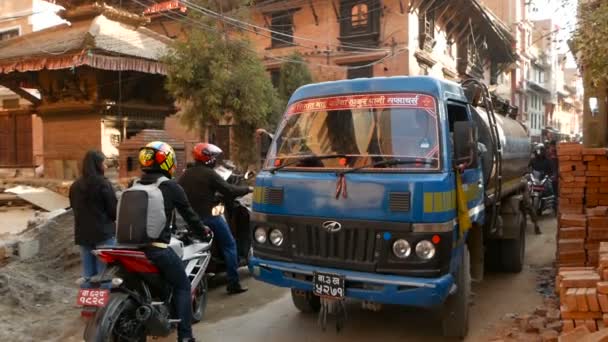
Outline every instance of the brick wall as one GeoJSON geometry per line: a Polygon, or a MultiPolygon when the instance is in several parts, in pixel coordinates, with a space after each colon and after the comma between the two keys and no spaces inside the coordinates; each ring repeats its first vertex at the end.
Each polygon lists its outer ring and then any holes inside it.
{"type": "MultiPolygon", "coordinates": [[[[340,25],[337,19],[332,2],[314,1],[314,7],[318,24],[316,24],[313,12],[310,6],[303,6],[293,14],[294,36],[307,38],[318,41],[314,42],[304,39],[295,39],[294,43],[317,48],[313,49],[298,47],[287,47],[271,48],[271,40],[266,34],[262,35],[253,34],[249,37],[260,56],[270,54],[274,56],[286,56],[297,50],[301,52],[309,62],[319,64],[332,64],[345,65],[366,62],[372,62],[382,58],[376,52],[364,53],[360,51],[355,52],[335,51],[340,44],[340,25]],[[323,51],[328,48],[333,51],[329,61],[323,51]],[[318,43],[325,42],[328,44],[318,43]]],[[[394,43],[401,47],[408,45],[408,27],[410,18],[407,13],[407,4],[403,15],[400,11],[400,4],[398,0],[386,0],[381,2],[384,7],[383,14],[380,19],[380,47],[389,47],[394,43]]],[[[408,53],[402,53],[401,55],[374,66],[373,71],[374,76],[410,75],[408,53]]],[[[346,79],[346,69],[331,68],[316,66],[312,63],[309,67],[315,82],[346,79]]],[[[255,13],[251,19],[255,24],[265,27],[267,21],[261,13],[255,13]]],[[[278,68],[281,64],[269,59],[269,68],[278,68]]]]}
{"type": "Polygon", "coordinates": [[[45,168],[45,176],[49,178],[68,179],[76,178],[80,173],[81,161],[87,151],[91,149],[101,150],[101,117],[94,115],[47,115],[43,119],[44,162],[45,168]]]}

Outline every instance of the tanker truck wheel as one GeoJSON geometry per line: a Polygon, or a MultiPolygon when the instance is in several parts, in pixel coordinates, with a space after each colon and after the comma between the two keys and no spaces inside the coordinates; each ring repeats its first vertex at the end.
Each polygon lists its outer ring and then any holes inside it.
{"type": "Polygon", "coordinates": [[[441,309],[441,320],[443,336],[448,337],[463,338],[468,334],[469,318],[469,306],[471,287],[470,264],[470,257],[468,249],[465,243],[462,257],[462,261],[456,276],[455,283],[457,287],[456,293],[449,296],[441,309]]]}
{"type": "Polygon", "coordinates": [[[502,269],[507,272],[514,273],[518,273],[522,271],[524,262],[525,248],[526,219],[521,215],[519,215],[519,237],[512,239],[507,239],[501,240],[501,259],[502,269]]]}
{"type": "Polygon", "coordinates": [[[294,289],[291,289],[291,295],[294,306],[302,313],[314,313],[319,312],[321,305],[320,301],[320,297],[316,296],[310,291],[306,291],[294,289]]]}

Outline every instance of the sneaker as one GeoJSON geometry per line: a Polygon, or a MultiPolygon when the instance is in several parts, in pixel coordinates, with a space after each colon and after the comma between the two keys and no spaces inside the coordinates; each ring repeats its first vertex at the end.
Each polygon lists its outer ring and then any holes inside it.
{"type": "Polygon", "coordinates": [[[248,288],[243,286],[239,283],[234,283],[236,284],[231,284],[227,286],[227,291],[229,295],[233,295],[243,293],[249,290],[248,289],[248,288]]]}

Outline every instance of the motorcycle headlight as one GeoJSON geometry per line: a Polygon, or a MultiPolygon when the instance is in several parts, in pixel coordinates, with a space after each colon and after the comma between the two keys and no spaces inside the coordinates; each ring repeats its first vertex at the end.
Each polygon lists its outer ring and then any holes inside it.
{"type": "Polygon", "coordinates": [[[264,244],[267,240],[267,230],[263,227],[259,227],[255,229],[254,233],[254,237],[257,243],[258,242],[260,244],[264,244]]]}
{"type": "Polygon", "coordinates": [[[272,244],[278,247],[281,246],[284,240],[284,237],[282,231],[278,229],[273,229],[270,233],[269,237],[270,239],[271,244],[272,244]]]}
{"type": "Polygon", "coordinates": [[[429,260],[433,258],[435,254],[436,250],[434,244],[427,240],[423,240],[419,242],[418,242],[415,249],[416,253],[417,256],[421,259],[425,260],[429,260]]]}
{"type": "Polygon", "coordinates": [[[393,244],[392,249],[395,256],[399,258],[404,259],[408,257],[411,253],[411,247],[408,241],[404,239],[397,239],[393,244]]]}

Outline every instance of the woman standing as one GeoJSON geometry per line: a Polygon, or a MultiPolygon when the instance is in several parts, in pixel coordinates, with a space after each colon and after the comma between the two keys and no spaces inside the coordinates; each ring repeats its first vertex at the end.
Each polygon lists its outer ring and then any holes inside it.
{"type": "Polygon", "coordinates": [[[72,184],[69,195],[70,203],[75,219],[75,243],[80,246],[81,259],[83,270],[82,274],[85,280],[81,287],[88,287],[88,279],[102,272],[105,266],[91,251],[102,245],[113,245],[115,241],[115,225],[117,200],[112,185],[104,175],[105,167],[105,156],[100,151],[87,151],[82,163],[82,176],[72,184]]]}

